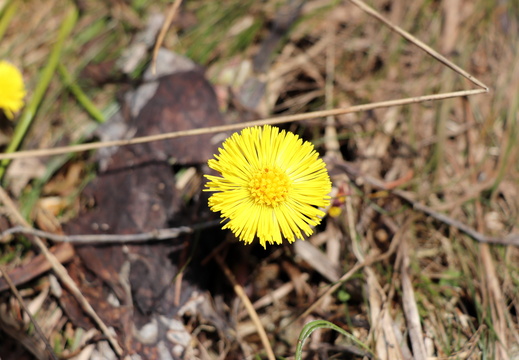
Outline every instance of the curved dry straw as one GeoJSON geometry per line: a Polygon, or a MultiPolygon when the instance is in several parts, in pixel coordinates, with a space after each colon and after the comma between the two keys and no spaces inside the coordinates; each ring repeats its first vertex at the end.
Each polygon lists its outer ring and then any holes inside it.
{"type": "Polygon", "coordinates": [[[321,117],[333,116],[388,107],[405,105],[450,98],[466,96],[484,93],[488,92],[488,88],[480,89],[467,90],[400,99],[354,106],[346,108],[318,111],[300,114],[276,117],[235,124],[203,128],[139,137],[127,140],[117,140],[113,141],[99,142],[46,149],[42,149],[22,151],[14,153],[0,154],[0,160],[47,156],[54,155],[64,154],[72,152],[80,152],[115,146],[123,146],[182,137],[236,130],[252,126],[271,125],[313,119],[321,117]]]}

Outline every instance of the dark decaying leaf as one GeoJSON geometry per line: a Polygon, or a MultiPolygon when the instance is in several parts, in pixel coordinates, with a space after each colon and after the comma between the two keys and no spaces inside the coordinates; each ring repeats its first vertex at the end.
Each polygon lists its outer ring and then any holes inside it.
{"type": "MultiPolygon", "coordinates": [[[[91,302],[102,318],[117,329],[121,340],[129,352],[156,353],[155,345],[161,341],[167,341],[164,329],[158,328],[156,336],[143,342],[142,337],[132,333],[130,329],[139,329],[148,324],[156,324],[157,316],[174,317],[176,311],[191,295],[196,287],[187,280],[189,276],[183,277],[180,295],[176,294],[174,280],[183,264],[178,244],[181,239],[172,239],[171,241],[128,245],[115,244],[100,246],[75,246],[80,259],[69,266],[85,295],[91,302]],[[108,300],[109,293],[116,295],[119,306],[108,300]]],[[[76,219],[66,225],[67,234],[98,233],[124,234],[144,232],[167,227],[176,219],[181,210],[180,194],[176,192],[174,170],[168,161],[173,157],[177,164],[195,164],[207,162],[219,145],[212,142],[212,134],[137,145],[119,148],[107,161],[103,171],[85,190],[83,196],[92,207],[81,212],[76,219]]],[[[135,137],[223,124],[213,89],[200,72],[190,71],[160,78],[155,94],[141,110],[137,117],[129,120],[128,125],[135,130],[135,137]]],[[[84,328],[88,323],[75,304],[66,294],[62,299],[63,306],[73,321],[84,328]]]]}
{"type": "MultiPolygon", "coordinates": [[[[221,125],[223,122],[213,88],[197,70],[173,74],[161,78],[155,94],[142,109],[132,125],[137,129],[135,136],[142,136],[221,125]]],[[[177,138],[170,140],[147,143],[137,148],[139,158],[146,159],[148,156],[153,159],[161,159],[172,158],[178,164],[204,163],[214,154],[219,144],[212,140],[216,136],[213,134],[177,138]]]]}

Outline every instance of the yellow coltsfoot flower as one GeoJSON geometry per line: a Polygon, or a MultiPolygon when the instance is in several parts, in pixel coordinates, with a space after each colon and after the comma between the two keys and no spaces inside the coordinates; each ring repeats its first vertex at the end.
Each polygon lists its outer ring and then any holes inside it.
{"type": "Polygon", "coordinates": [[[2,108],[4,112],[9,119],[13,119],[15,113],[19,111],[23,107],[24,103],[23,99],[26,93],[24,86],[22,75],[18,68],[6,61],[0,61],[0,108],[2,108]]]}
{"type": "Polygon", "coordinates": [[[303,237],[302,232],[308,236],[312,234],[312,226],[318,225],[325,213],[319,209],[329,205],[330,199],[331,182],[325,164],[310,142],[305,142],[295,134],[267,125],[268,126],[247,128],[227,139],[219,150],[219,154],[208,162],[209,167],[220,173],[222,177],[206,175],[209,180],[204,191],[216,192],[208,199],[211,211],[220,212],[223,219],[228,221],[222,228],[229,229],[242,241],[249,245],[257,237],[264,248],[268,244],[282,244],[282,236],[291,243],[303,237]]]}

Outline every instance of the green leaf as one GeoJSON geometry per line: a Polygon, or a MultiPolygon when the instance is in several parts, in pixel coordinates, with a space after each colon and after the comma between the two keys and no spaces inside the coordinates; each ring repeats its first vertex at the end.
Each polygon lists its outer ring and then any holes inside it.
{"type": "Polygon", "coordinates": [[[314,331],[320,328],[331,329],[338,332],[344,336],[374,357],[373,352],[363,343],[353,335],[349,333],[343,329],[332,323],[324,320],[317,320],[309,322],[305,325],[300,334],[296,348],[295,359],[297,360],[301,360],[302,356],[303,346],[306,340],[311,334],[314,331]]]}

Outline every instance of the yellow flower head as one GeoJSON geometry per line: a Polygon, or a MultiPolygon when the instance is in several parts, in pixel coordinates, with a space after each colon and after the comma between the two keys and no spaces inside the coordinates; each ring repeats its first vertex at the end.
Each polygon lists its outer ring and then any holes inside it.
{"type": "Polygon", "coordinates": [[[24,104],[23,99],[26,93],[21,72],[12,64],[6,61],[0,61],[0,108],[2,108],[9,119],[14,118],[14,113],[19,111],[24,104]]]}
{"type": "Polygon", "coordinates": [[[308,236],[313,232],[311,227],[319,224],[324,213],[319,208],[329,206],[330,198],[331,182],[324,163],[319,157],[312,144],[304,141],[296,135],[267,125],[262,127],[245,128],[241,133],[235,133],[223,143],[223,148],[219,148],[219,154],[208,162],[209,167],[219,172],[222,177],[206,175],[209,181],[205,190],[215,192],[209,199],[209,205],[212,211],[221,212],[221,217],[229,220],[222,229],[229,228],[241,240],[249,245],[257,235],[261,245],[282,243],[282,236],[292,243],[297,238],[303,238],[302,231],[308,236]]]}

